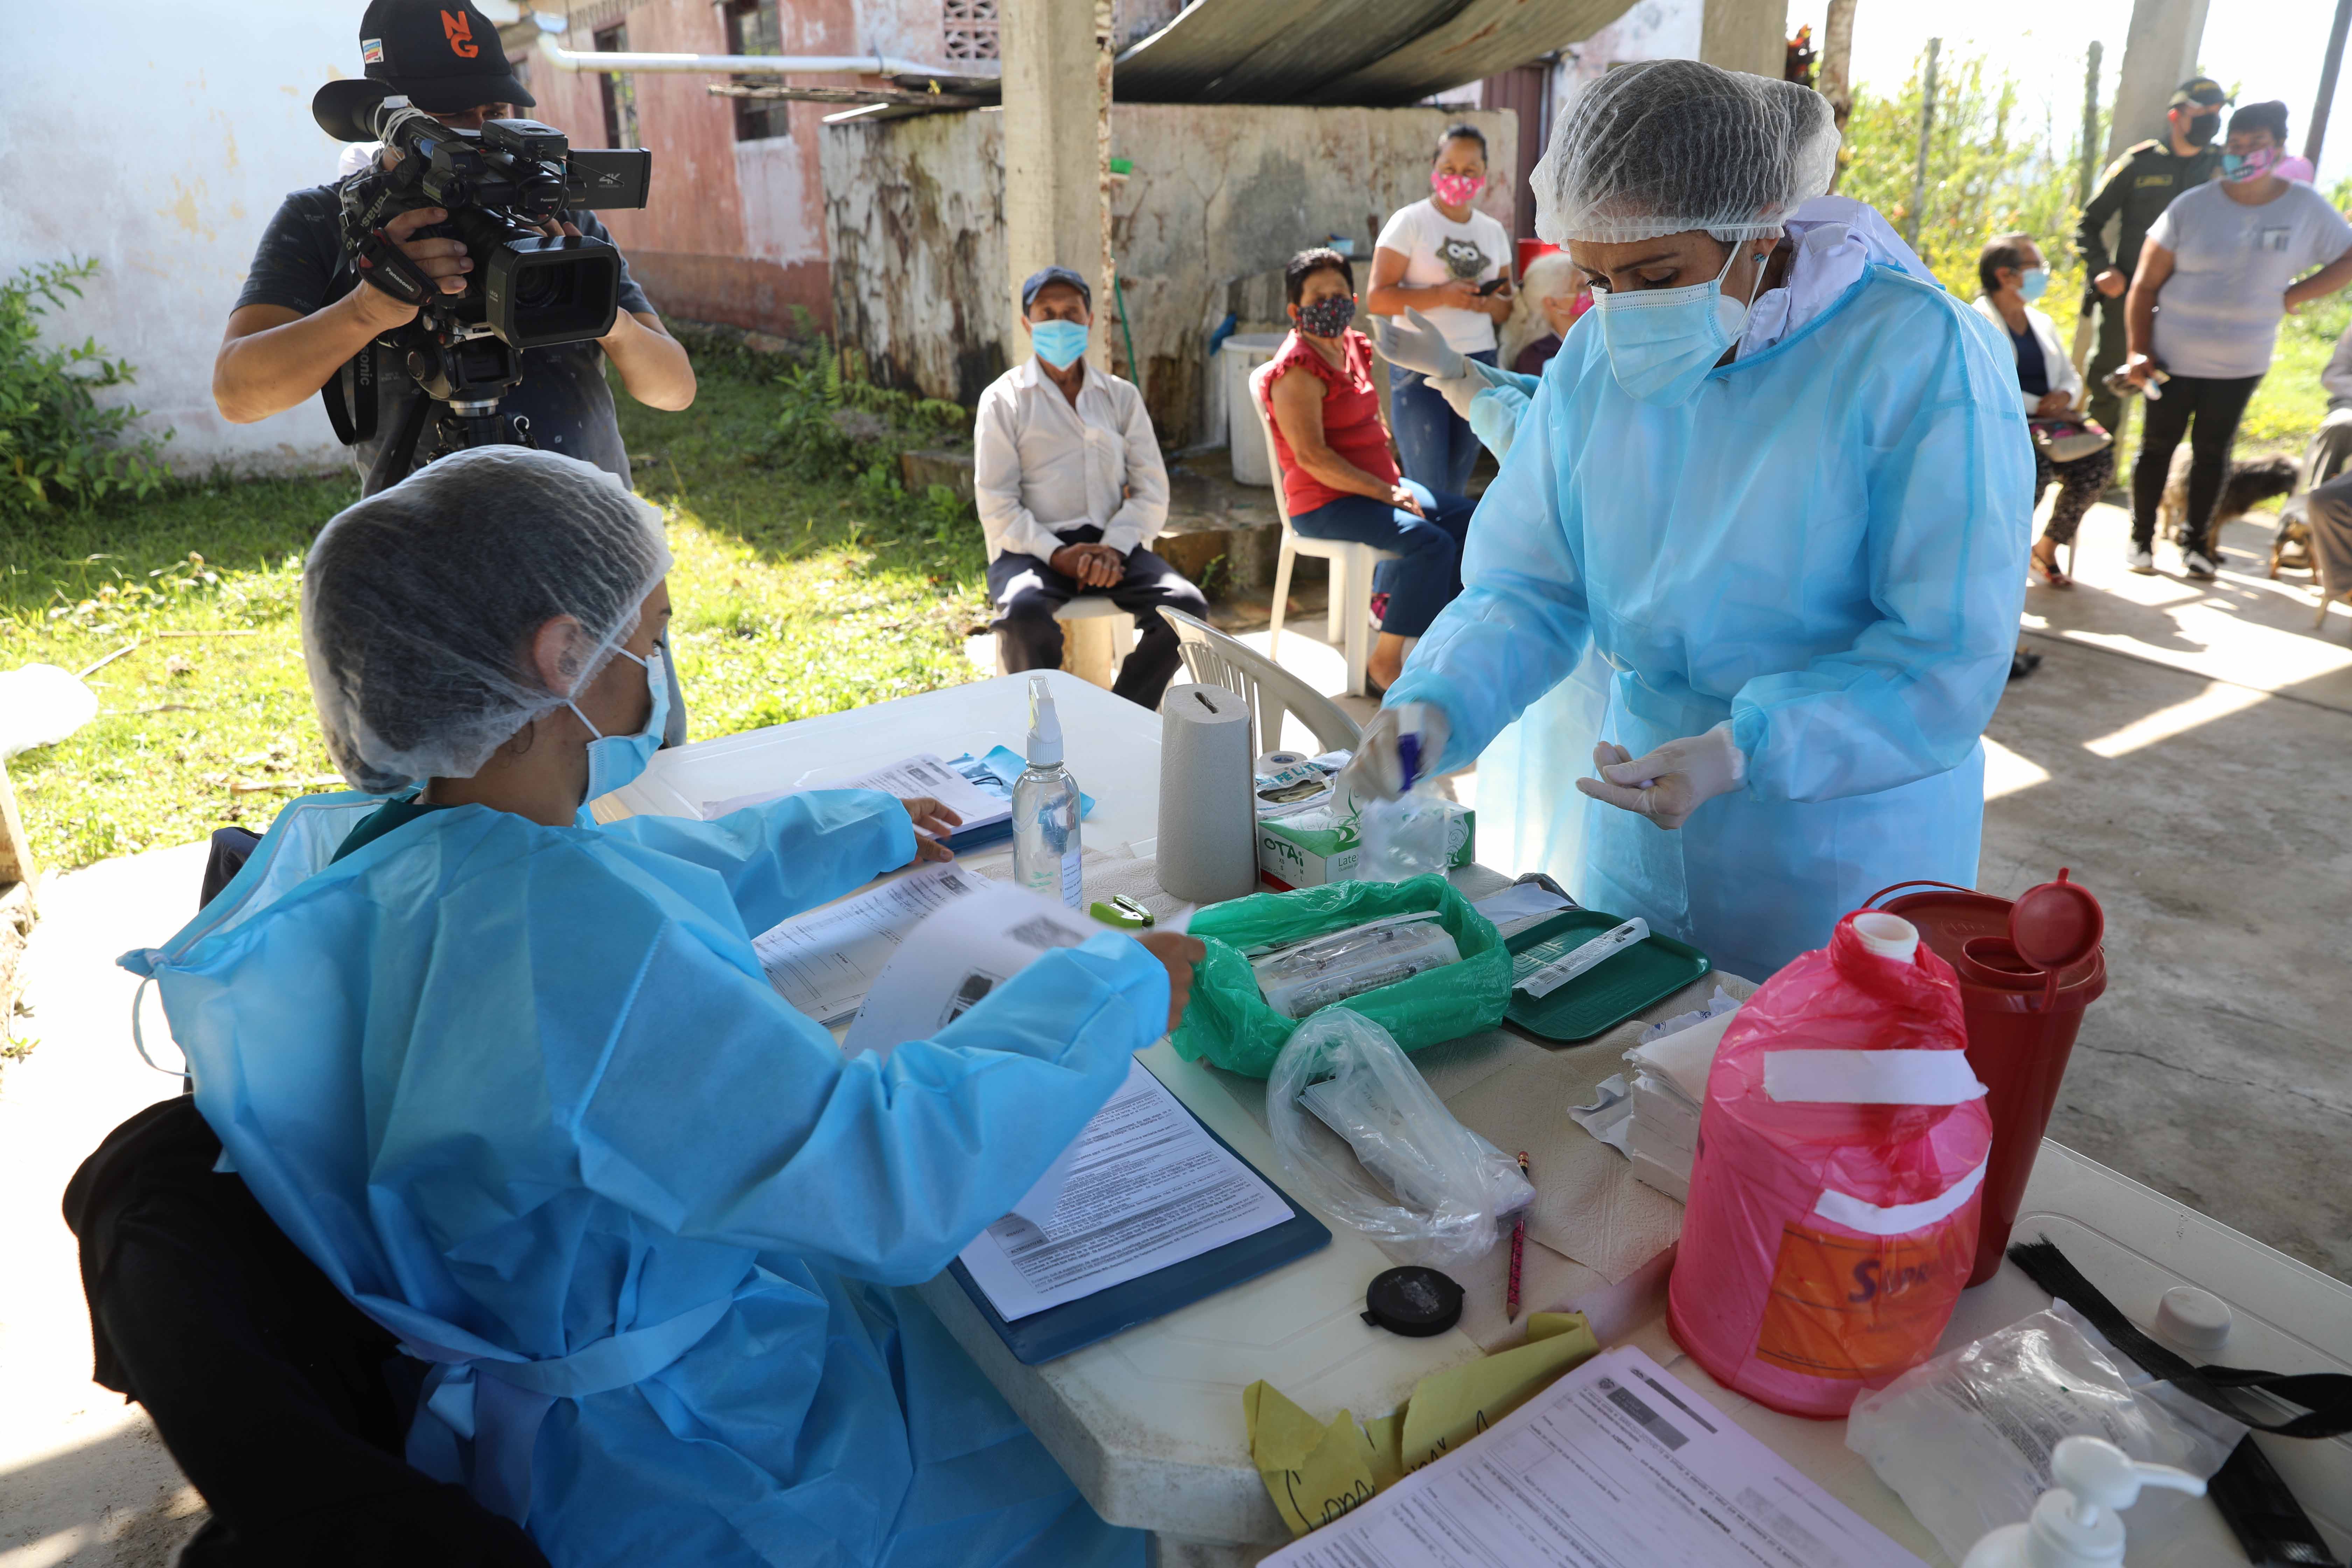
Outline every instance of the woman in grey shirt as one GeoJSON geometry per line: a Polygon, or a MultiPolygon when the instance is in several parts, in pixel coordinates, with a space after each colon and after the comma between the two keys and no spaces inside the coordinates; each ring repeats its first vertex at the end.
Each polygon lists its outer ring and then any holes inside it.
{"type": "Polygon", "coordinates": [[[2127,300],[2128,379],[2149,393],[2145,428],[2133,475],[2134,533],[2128,564],[2135,573],[2152,573],[2156,516],[2174,451],[2194,423],[2182,570],[2192,580],[2213,578],[2215,553],[2207,533],[2242,413],[2269,365],[2283,314],[2352,283],[2352,226],[2312,187],[2277,175],[2287,133],[2286,105],[2272,101],[2241,106],[2231,117],[2221,179],[2182,194],[2147,232],[2127,300]],[[2155,389],[2152,373],[2160,368],[2170,378],[2155,389]]]}

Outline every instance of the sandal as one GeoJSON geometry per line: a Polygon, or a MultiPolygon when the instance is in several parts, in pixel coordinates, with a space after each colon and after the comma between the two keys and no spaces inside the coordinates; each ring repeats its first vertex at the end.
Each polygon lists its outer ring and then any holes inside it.
{"type": "Polygon", "coordinates": [[[2073,585],[2071,577],[2057,565],[2054,548],[2046,559],[2037,549],[2030,553],[2030,565],[2035,580],[2042,585],[2055,589],[2070,589],[2073,585]]]}

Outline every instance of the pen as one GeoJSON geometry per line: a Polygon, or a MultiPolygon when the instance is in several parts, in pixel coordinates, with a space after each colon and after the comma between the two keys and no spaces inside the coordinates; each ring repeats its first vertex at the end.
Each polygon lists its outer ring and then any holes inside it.
{"type": "MultiPolygon", "coordinates": [[[[1527,1209],[1522,1208],[1515,1219],[1510,1246],[1509,1267],[1507,1302],[1507,1321],[1516,1322],[1520,1304],[1522,1266],[1527,1209]]],[[[1521,1173],[1531,1180],[1528,1153],[1521,1150],[1517,1157],[1521,1173]]]]}

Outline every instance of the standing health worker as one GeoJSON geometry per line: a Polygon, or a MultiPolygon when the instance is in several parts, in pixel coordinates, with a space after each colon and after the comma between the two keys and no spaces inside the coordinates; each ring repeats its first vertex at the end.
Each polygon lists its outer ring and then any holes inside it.
{"type": "MultiPolygon", "coordinates": [[[[1495,363],[1497,325],[1511,313],[1510,238],[1499,221],[1470,205],[1486,184],[1487,147],[1482,132],[1464,121],[1442,132],[1431,171],[1432,196],[1400,209],[1391,216],[1377,238],[1365,309],[1374,315],[1395,316],[1410,309],[1423,312],[1454,349],[1486,364],[1495,363]]],[[[1391,367],[1391,418],[1404,476],[1443,495],[1465,493],[1479,450],[1479,439],[1446,400],[1419,372],[1391,367]]]]}
{"type": "MultiPolygon", "coordinates": [[[[2033,470],[2009,350],[1981,320],[1931,282],[1873,261],[1830,298],[1805,300],[1788,251],[1767,265],[1799,205],[1825,189],[1839,142],[1826,101],[1808,89],[1683,59],[1612,71],[1570,106],[1533,179],[1540,236],[1567,247],[1595,289],[1594,320],[1568,336],[1469,531],[1462,593],[1417,647],[1360,748],[1346,784],[1359,798],[1398,792],[1417,773],[1461,768],[1594,648],[1611,673],[1608,714],[1580,818],[1580,900],[1700,945],[1722,968],[1760,978],[1827,939],[1836,920],[1885,885],[1916,876],[1974,883],[1982,813],[1982,732],[2005,684],[2023,591],[2033,470]],[[1782,288],[1780,336],[1751,347],[1765,300],[1782,288]]],[[[1802,247],[1841,242],[1825,227],[1802,247]]]]}

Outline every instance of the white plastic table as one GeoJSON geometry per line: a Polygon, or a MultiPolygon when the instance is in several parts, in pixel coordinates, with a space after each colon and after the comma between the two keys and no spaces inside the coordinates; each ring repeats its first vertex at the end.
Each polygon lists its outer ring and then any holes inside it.
{"type": "MultiPolygon", "coordinates": [[[[1469,1302],[1458,1328],[1424,1341],[1397,1338],[1361,1322],[1362,1289],[1390,1260],[1336,1222],[1329,1247],[1256,1280],[1039,1368],[1020,1366],[950,1279],[930,1281],[922,1295],[1107,1520],[1158,1533],[1162,1564],[1247,1564],[1288,1538],[1244,1449],[1241,1390],[1264,1377],[1313,1413],[1370,1415],[1395,1408],[1422,1376],[1518,1340],[1501,1314],[1503,1248],[1460,1274],[1469,1302]]],[[[2185,1282],[2210,1289],[2232,1303],[2237,1325],[2217,1360],[2284,1371],[2352,1370],[2352,1289],[2052,1142],[2045,1142],[2028,1188],[2018,1235],[2048,1234],[2126,1313],[2147,1324],[2164,1289],[2185,1282]]],[[[1025,740],[1025,676],[984,681],[659,753],[643,779],[607,800],[599,815],[698,814],[702,802],[829,780],[926,751],[950,755],[1025,740]]],[[[1843,1444],[1843,1424],[1782,1416],[1720,1388],[1673,1344],[1661,1315],[1672,1249],[1617,1285],[1530,1239],[1524,1290],[1527,1310],[1582,1309],[1604,1343],[1634,1342],[1832,1492],[1933,1565],[1948,1561],[1893,1493],[1843,1444]]],[[[1052,673],[1071,769],[1098,805],[1084,829],[1088,848],[1149,856],[1156,834],[1158,717],[1066,674],[1052,673]]],[[[1261,1171],[1276,1170],[1258,1085],[1179,1058],[1164,1041],[1142,1058],[1199,1116],[1261,1171]]],[[[2352,1547],[2352,1441],[2264,1440],[2263,1446],[2341,1555],[2352,1547]]],[[[2131,1542],[2133,1568],[2241,1563],[2246,1560],[2210,1505],[2196,1504],[2189,1528],[2131,1542]]],[[[1963,1297],[1944,1344],[1961,1344],[2049,1304],[2012,1265],[1963,1297]]],[[[1526,1049],[1500,1034],[1451,1047],[1429,1075],[1447,1097],[1476,1079],[1486,1054],[1526,1049]]],[[[1502,879],[1475,867],[1456,878],[1475,895],[1502,879]]],[[[1696,993],[1652,1010],[1659,1017],[1696,1004],[1696,993]]],[[[1563,1119],[1561,1139],[1588,1136],[1563,1119]]]]}

